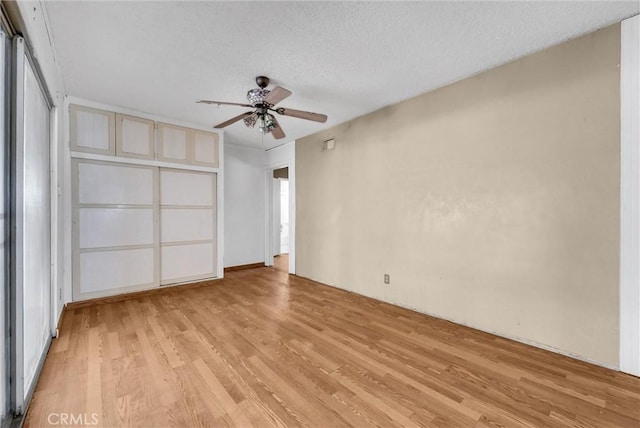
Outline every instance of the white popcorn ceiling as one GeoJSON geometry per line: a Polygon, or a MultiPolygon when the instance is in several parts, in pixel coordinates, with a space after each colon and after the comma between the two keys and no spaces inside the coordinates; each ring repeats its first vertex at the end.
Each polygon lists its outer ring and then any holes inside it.
{"type": "Polygon", "coordinates": [[[293,95],[279,105],[287,107],[328,114],[329,120],[323,124],[277,115],[288,137],[278,141],[239,122],[225,129],[225,142],[268,149],[332,126],[624,19],[640,12],[639,2],[339,2],[195,2],[173,1],[151,2],[41,2],[49,18],[50,31],[68,95],[79,97],[197,124],[211,126],[247,110],[240,107],[220,107],[193,103],[197,98],[245,103],[247,90],[255,87],[255,75],[267,75],[271,81],[292,91],[293,95]]]}

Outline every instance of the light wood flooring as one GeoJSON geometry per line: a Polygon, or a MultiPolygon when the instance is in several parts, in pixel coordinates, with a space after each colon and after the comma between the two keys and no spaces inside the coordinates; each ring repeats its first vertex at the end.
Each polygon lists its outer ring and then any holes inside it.
{"type": "Polygon", "coordinates": [[[436,426],[457,427],[640,427],[640,379],[612,371],[319,284],[267,267],[228,273],[226,279],[195,287],[178,287],[117,302],[80,307],[65,311],[59,338],[53,341],[26,420],[26,426],[39,427],[59,422],[59,414],[82,415],[91,424],[94,413],[99,426],[169,427],[225,426],[394,427],[436,426]]]}
{"type": "Polygon", "coordinates": [[[287,254],[281,254],[281,255],[274,257],[274,265],[273,267],[277,270],[287,273],[289,272],[289,255],[287,254]]]}

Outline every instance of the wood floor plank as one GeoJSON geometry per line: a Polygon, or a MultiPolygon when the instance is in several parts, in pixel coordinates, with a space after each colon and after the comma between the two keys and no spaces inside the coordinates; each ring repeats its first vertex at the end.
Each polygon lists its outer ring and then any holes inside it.
{"type": "Polygon", "coordinates": [[[99,426],[208,427],[336,427],[340,426],[455,427],[640,427],[640,379],[445,321],[287,274],[279,268],[266,267],[228,272],[224,280],[133,295],[121,300],[115,298],[84,304],[65,310],[58,339],[54,338],[24,424],[29,427],[56,426],[52,413],[67,413],[90,420],[95,413],[99,426]]]}

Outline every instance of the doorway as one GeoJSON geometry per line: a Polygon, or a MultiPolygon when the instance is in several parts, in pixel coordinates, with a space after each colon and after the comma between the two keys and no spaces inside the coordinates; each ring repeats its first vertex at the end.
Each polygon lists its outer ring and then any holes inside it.
{"type": "Polygon", "coordinates": [[[267,168],[267,226],[266,235],[267,243],[266,247],[265,264],[288,273],[295,273],[294,266],[294,243],[294,200],[293,196],[294,192],[293,178],[290,174],[290,166],[286,164],[267,168]]]}
{"type": "Polygon", "coordinates": [[[272,188],[273,208],[273,255],[275,256],[284,255],[288,255],[289,251],[289,175],[288,167],[285,167],[273,170],[273,184],[272,188]]]}
{"type": "Polygon", "coordinates": [[[289,241],[290,237],[289,230],[289,169],[286,165],[285,167],[274,169],[272,177],[273,182],[272,187],[273,227],[272,225],[273,266],[277,269],[288,272],[289,246],[289,241]]]}

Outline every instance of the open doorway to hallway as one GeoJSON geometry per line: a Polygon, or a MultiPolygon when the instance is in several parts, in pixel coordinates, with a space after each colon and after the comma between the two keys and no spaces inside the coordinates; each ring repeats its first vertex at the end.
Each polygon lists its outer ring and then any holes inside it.
{"type": "Polygon", "coordinates": [[[293,247],[292,242],[291,223],[292,207],[289,171],[288,165],[276,167],[269,171],[270,189],[270,230],[269,234],[270,242],[269,248],[271,253],[272,258],[266,258],[272,262],[267,264],[286,272],[291,272],[289,257],[293,247]]]}
{"type": "Polygon", "coordinates": [[[279,181],[280,198],[279,229],[275,228],[274,230],[279,230],[279,240],[274,236],[274,244],[275,242],[277,247],[279,241],[279,252],[274,254],[274,267],[278,270],[285,272],[288,272],[289,268],[289,241],[290,237],[289,230],[289,192],[288,167],[287,167],[274,171],[274,179],[279,181]],[[282,175],[282,177],[275,178],[276,175],[282,175]]]}

